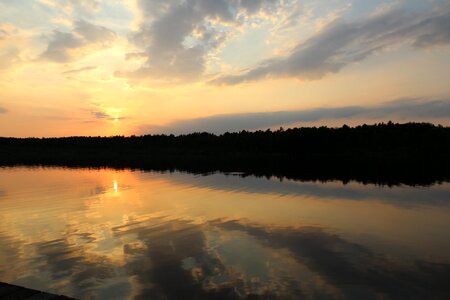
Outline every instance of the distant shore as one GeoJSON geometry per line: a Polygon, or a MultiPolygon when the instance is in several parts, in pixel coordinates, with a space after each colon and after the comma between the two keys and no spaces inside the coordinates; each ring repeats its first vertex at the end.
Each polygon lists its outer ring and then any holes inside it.
{"type": "Polygon", "coordinates": [[[273,176],[304,180],[338,180],[345,181],[356,180],[364,183],[426,185],[442,181],[450,181],[450,128],[424,123],[389,124],[364,125],[355,127],[344,126],[339,128],[298,128],[282,130],[229,133],[218,135],[206,133],[196,133],[178,136],[170,135],[150,135],[140,136],[41,138],[0,138],[0,165],[6,166],[17,165],[53,165],[75,167],[104,167],[131,168],[149,170],[177,170],[199,173],[219,171],[226,172],[238,172],[260,176],[273,176]]]}

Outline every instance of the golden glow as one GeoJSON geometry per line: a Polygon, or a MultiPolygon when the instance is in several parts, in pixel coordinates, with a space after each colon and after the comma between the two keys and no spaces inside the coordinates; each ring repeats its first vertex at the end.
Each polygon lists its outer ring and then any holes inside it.
{"type": "MultiPolygon", "coordinates": [[[[20,215],[27,214],[40,218],[37,212],[46,207],[54,207],[45,214],[72,209],[75,200],[81,210],[77,212],[85,217],[87,223],[101,221],[120,226],[124,220],[137,219],[145,219],[151,216],[169,216],[173,219],[183,219],[201,223],[220,219],[241,220],[252,223],[269,225],[274,224],[284,227],[314,226],[319,223],[322,227],[333,228],[353,237],[366,233],[383,232],[384,238],[393,239],[419,247],[425,247],[431,251],[438,251],[443,248],[430,246],[437,233],[431,234],[432,228],[448,228],[442,224],[450,221],[446,217],[449,213],[446,208],[430,206],[407,209],[400,205],[393,205],[378,199],[374,196],[365,200],[321,197],[313,194],[283,195],[275,193],[239,192],[239,188],[229,191],[213,185],[205,187],[200,181],[197,185],[194,175],[145,173],[109,170],[89,171],[54,169],[21,169],[11,173],[1,172],[2,186],[8,186],[8,199],[12,200],[3,206],[8,208],[8,214],[3,216],[5,221],[4,226],[12,225],[23,220],[20,215]],[[44,196],[20,192],[24,185],[31,191],[42,186],[54,186],[56,182],[63,182],[65,189],[54,191],[52,198],[36,200],[34,197],[44,196]],[[416,224],[411,227],[398,224],[416,224]],[[58,201],[62,197],[67,201],[58,201]],[[96,219],[89,220],[91,215],[96,219]],[[421,230],[415,231],[418,226],[421,230]]],[[[365,187],[357,184],[347,186],[337,183],[315,184],[306,184],[303,189],[299,182],[299,191],[318,184],[323,189],[338,189],[347,190],[352,193],[373,190],[383,194],[383,190],[372,186],[365,187]]],[[[46,219],[57,227],[60,222],[65,223],[67,219],[55,216],[46,219]]],[[[449,189],[448,184],[435,189],[449,189]]],[[[266,179],[258,179],[263,186],[266,179]]],[[[74,215],[74,223],[76,219],[81,215],[74,215]]],[[[288,180],[282,183],[292,185],[288,180]]],[[[426,193],[425,189],[416,193],[426,193]]],[[[385,190],[390,194],[396,191],[385,190]]],[[[402,192],[402,188],[398,188],[398,193],[402,192]]]]}
{"type": "MultiPolygon", "coordinates": [[[[287,21],[297,5],[295,1],[277,10],[276,16],[263,9],[257,14],[243,18],[244,23],[222,22],[212,17],[210,26],[226,26],[228,34],[218,48],[204,54],[191,68],[183,69],[183,64],[167,78],[164,72],[174,61],[147,69],[145,67],[159,61],[148,53],[152,40],[149,36],[140,43],[133,42],[145,22],[149,22],[161,16],[148,17],[141,2],[132,0],[111,2],[103,1],[84,1],[61,4],[56,1],[45,0],[34,3],[32,19],[21,1],[0,3],[0,89],[0,136],[128,135],[154,132],[154,128],[164,126],[178,120],[203,118],[215,115],[300,110],[349,106],[371,106],[398,99],[448,99],[450,88],[446,80],[450,75],[449,47],[445,44],[420,50],[400,43],[342,68],[311,79],[295,75],[272,76],[236,85],[213,85],[210,81],[218,76],[237,73],[254,67],[268,59],[276,59],[286,56],[298,43],[305,42],[327,28],[328,24],[357,10],[363,16],[375,16],[389,9],[383,2],[349,4],[343,1],[317,5],[316,10],[305,12],[298,10],[298,23],[287,26],[287,21]],[[79,20],[95,19],[86,32],[79,20]],[[203,64],[199,74],[190,76],[189,71],[203,64]],[[57,33],[65,34],[58,41],[57,33]]],[[[300,120],[296,126],[368,122],[373,124],[377,119],[362,116],[354,119],[321,119],[308,124],[300,120]]],[[[196,45],[202,38],[201,26],[194,26],[195,30],[183,40],[183,47],[196,45]]],[[[399,121],[413,120],[449,124],[449,118],[418,117],[410,119],[388,116],[399,121]]]]}
{"type": "Polygon", "coordinates": [[[116,194],[119,190],[118,186],[118,182],[115,180],[114,179],[113,186],[114,191],[116,194]]]}
{"type": "MultiPolygon", "coordinates": [[[[331,247],[337,243],[329,252],[363,250],[358,259],[376,260],[382,253],[382,266],[388,265],[389,275],[394,268],[410,271],[418,260],[438,265],[449,263],[448,250],[450,246],[447,229],[450,225],[449,208],[441,198],[427,204],[434,196],[442,197],[450,188],[449,183],[429,188],[363,186],[358,184],[295,182],[289,180],[268,182],[265,178],[232,178],[217,174],[208,177],[177,173],[147,173],[127,171],[35,168],[12,168],[0,170],[0,187],[2,204],[0,208],[0,258],[16,262],[10,266],[0,265],[2,280],[10,282],[31,278],[29,284],[36,284],[33,280],[36,276],[61,292],[72,296],[81,291],[79,286],[70,289],[80,273],[94,280],[99,273],[84,270],[103,270],[99,283],[89,287],[89,291],[120,282],[127,293],[140,293],[140,284],[132,284],[136,278],[131,272],[150,272],[155,264],[161,261],[149,254],[154,249],[174,259],[182,257],[180,264],[196,278],[202,278],[202,269],[196,267],[196,260],[211,256],[215,259],[204,261],[220,261],[220,267],[228,276],[217,276],[218,281],[236,279],[265,287],[288,277],[308,283],[303,291],[310,292],[311,286],[338,293],[340,289],[319,269],[297,257],[293,249],[282,247],[292,245],[289,239],[302,238],[303,243],[331,247]],[[261,186],[272,186],[265,192],[259,192],[261,186]],[[60,272],[59,262],[63,265],[67,273],[60,272]],[[169,247],[170,251],[159,251],[159,247],[169,247]],[[275,236],[275,245],[269,241],[275,236]]],[[[262,288],[255,291],[262,294],[262,288]]]]}

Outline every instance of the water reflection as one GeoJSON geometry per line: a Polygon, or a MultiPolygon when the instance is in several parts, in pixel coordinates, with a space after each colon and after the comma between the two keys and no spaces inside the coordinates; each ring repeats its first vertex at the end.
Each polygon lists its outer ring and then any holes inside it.
{"type": "Polygon", "coordinates": [[[0,171],[0,190],[5,191],[0,208],[0,280],[29,287],[86,299],[448,299],[450,295],[450,242],[447,235],[450,225],[449,184],[443,184],[427,188],[395,187],[391,189],[354,184],[281,182],[251,177],[244,178],[219,174],[200,176],[177,173],[168,174],[105,170],[101,171],[15,168],[0,171]]]}
{"type": "Polygon", "coordinates": [[[113,182],[113,186],[114,192],[118,193],[117,192],[119,191],[118,184],[118,183],[115,179],[113,182]]]}
{"type": "Polygon", "coordinates": [[[302,182],[290,180],[282,180],[275,178],[267,180],[251,176],[247,177],[241,174],[235,175],[229,175],[221,173],[210,174],[206,176],[199,175],[195,176],[185,173],[170,173],[161,176],[169,176],[174,181],[178,183],[200,187],[206,187],[218,190],[237,192],[278,194],[284,196],[290,196],[294,195],[333,199],[339,198],[343,199],[388,201],[390,203],[405,206],[418,205],[422,204],[427,205],[449,205],[449,191],[447,186],[436,184],[433,189],[419,186],[415,188],[404,186],[396,186],[392,188],[378,186],[371,184],[365,185],[354,183],[350,183],[346,184],[329,182],[321,184],[310,182],[302,182]]]}
{"type": "Polygon", "coordinates": [[[329,284],[333,286],[333,298],[362,299],[380,298],[405,299],[426,299],[432,294],[449,294],[450,287],[443,283],[450,278],[450,266],[446,264],[415,260],[413,265],[404,266],[401,262],[384,255],[377,255],[362,245],[347,241],[338,235],[328,233],[319,228],[306,227],[295,229],[291,228],[271,229],[250,225],[246,225],[235,222],[228,222],[218,225],[227,229],[243,231],[273,248],[288,249],[294,258],[313,272],[317,274],[329,284]]]}

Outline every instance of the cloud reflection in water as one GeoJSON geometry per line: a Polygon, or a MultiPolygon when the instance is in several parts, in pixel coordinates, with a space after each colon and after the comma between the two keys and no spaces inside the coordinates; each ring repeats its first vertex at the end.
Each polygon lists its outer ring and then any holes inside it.
{"type": "Polygon", "coordinates": [[[177,173],[169,174],[119,172],[108,170],[92,171],[47,169],[18,171],[14,174],[0,171],[0,188],[5,191],[0,210],[0,280],[87,299],[226,299],[448,299],[450,294],[450,259],[447,254],[450,247],[445,239],[448,222],[448,184],[426,188],[396,187],[391,189],[355,184],[322,183],[267,180],[263,178],[228,176],[221,174],[198,176],[177,173]],[[48,198],[49,187],[60,181],[72,183],[74,187],[55,190],[55,194],[48,198]],[[15,261],[11,269],[5,261],[15,261]],[[22,182],[29,182],[24,192],[22,182]],[[425,216],[427,224],[420,223],[425,216]],[[371,218],[363,217],[368,211],[371,218]]]}

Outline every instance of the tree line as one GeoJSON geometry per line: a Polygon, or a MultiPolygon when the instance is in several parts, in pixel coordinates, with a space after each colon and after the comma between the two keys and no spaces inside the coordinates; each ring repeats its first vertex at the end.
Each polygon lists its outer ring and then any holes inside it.
{"type": "Polygon", "coordinates": [[[359,178],[363,181],[378,181],[391,178],[406,178],[399,181],[408,181],[408,177],[420,178],[411,180],[426,181],[430,178],[437,180],[448,180],[450,176],[450,127],[438,126],[428,123],[409,123],[401,124],[389,122],[351,127],[345,125],[339,128],[319,127],[311,127],[271,130],[243,131],[218,135],[202,132],[180,135],[158,135],[94,137],[28,138],[0,138],[0,165],[27,164],[82,166],[101,166],[180,170],[199,172],[219,171],[246,172],[254,174],[313,178],[320,179],[345,179],[359,178]]]}

